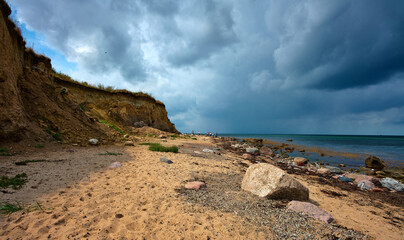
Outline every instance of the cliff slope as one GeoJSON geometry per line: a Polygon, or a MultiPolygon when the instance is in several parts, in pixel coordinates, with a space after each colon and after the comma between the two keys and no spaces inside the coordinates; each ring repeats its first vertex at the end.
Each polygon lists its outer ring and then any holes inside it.
{"type": "Polygon", "coordinates": [[[12,13],[5,0],[0,0],[0,123],[0,141],[26,139],[40,141],[47,141],[54,139],[65,142],[87,143],[88,138],[98,138],[103,142],[107,142],[122,138],[122,133],[129,133],[134,130],[136,123],[143,122],[145,126],[156,128],[163,131],[172,132],[178,132],[168,118],[164,104],[146,94],[123,91],[109,91],[84,85],[58,77],[52,70],[51,60],[44,56],[36,54],[33,50],[25,47],[25,42],[21,35],[19,28],[7,17],[12,13]]]}

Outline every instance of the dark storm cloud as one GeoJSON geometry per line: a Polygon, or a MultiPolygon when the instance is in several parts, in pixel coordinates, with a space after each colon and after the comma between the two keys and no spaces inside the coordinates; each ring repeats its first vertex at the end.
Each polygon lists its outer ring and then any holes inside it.
{"type": "Polygon", "coordinates": [[[401,1],[351,0],[328,1],[318,0],[278,0],[258,1],[211,0],[203,1],[144,0],[138,1],[122,0],[54,1],[38,0],[32,1],[10,0],[18,9],[17,17],[31,28],[45,35],[48,44],[64,53],[69,60],[78,63],[79,71],[72,73],[81,79],[111,85],[149,92],[158,99],[164,102],[171,118],[181,132],[194,130],[228,132],[301,133],[404,134],[404,98],[402,92],[404,85],[404,5],[401,1]]]}
{"type": "MultiPolygon", "coordinates": [[[[402,45],[404,37],[404,4],[399,1],[380,1],[372,0],[350,1],[332,1],[282,1],[272,2],[273,6],[277,10],[281,9],[283,21],[278,21],[271,25],[276,29],[286,28],[286,31],[279,31],[280,46],[275,52],[274,56],[276,60],[279,74],[296,82],[303,81],[302,85],[312,88],[325,89],[341,89],[371,85],[386,81],[395,74],[404,70],[404,49],[402,45]],[[284,18],[290,18],[288,21],[284,18]]],[[[269,16],[268,21],[272,22],[273,18],[279,16],[269,16]]]]}

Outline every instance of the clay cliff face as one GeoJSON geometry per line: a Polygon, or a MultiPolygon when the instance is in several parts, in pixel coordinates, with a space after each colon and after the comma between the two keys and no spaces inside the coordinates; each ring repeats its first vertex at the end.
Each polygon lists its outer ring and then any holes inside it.
{"type": "Polygon", "coordinates": [[[82,143],[87,142],[89,138],[99,138],[103,143],[119,138],[121,133],[107,126],[105,122],[111,123],[129,134],[136,122],[144,121],[145,125],[169,132],[177,132],[174,125],[169,121],[164,105],[153,98],[146,95],[123,92],[111,92],[84,86],[55,77],[52,71],[51,60],[45,56],[39,55],[25,47],[25,43],[18,28],[8,17],[12,11],[4,0],[0,0],[0,141],[28,139],[39,141],[54,139],[66,142],[75,142],[82,143]]]}

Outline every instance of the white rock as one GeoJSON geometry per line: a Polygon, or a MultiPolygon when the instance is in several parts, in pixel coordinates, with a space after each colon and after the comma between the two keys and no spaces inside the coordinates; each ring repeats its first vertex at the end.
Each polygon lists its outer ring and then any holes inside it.
{"type": "Polygon", "coordinates": [[[89,144],[94,145],[98,145],[98,141],[99,143],[98,139],[92,138],[94,139],[90,139],[89,142],[89,144]]]}
{"type": "Polygon", "coordinates": [[[396,180],[395,180],[391,178],[384,178],[380,180],[380,182],[384,188],[385,187],[388,188],[390,190],[401,191],[399,192],[404,191],[404,184],[401,183],[396,180]]]}

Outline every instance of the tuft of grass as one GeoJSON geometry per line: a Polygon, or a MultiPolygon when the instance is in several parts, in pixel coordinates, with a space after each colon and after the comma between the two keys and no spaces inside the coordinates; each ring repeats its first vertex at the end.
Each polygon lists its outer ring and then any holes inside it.
{"type": "Polygon", "coordinates": [[[159,143],[154,143],[146,142],[144,143],[140,143],[137,145],[150,145],[157,144],[159,143]]]}
{"type": "Polygon", "coordinates": [[[100,122],[110,127],[111,128],[115,129],[116,130],[121,133],[125,133],[124,131],[113,124],[112,124],[105,120],[99,120],[100,122]]]}
{"type": "Polygon", "coordinates": [[[0,148],[0,156],[11,156],[13,155],[9,153],[7,148],[1,147],[0,148]]]}
{"type": "Polygon", "coordinates": [[[11,185],[13,189],[15,189],[16,190],[21,188],[27,181],[27,175],[24,173],[20,174],[17,174],[15,177],[11,178],[10,178],[6,176],[2,176],[0,179],[0,188],[7,188],[11,185]]]}
{"type": "Polygon", "coordinates": [[[45,145],[43,144],[38,144],[33,147],[41,149],[45,147],[45,145]]]}
{"type": "Polygon", "coordinates": [[[193,140],[197,140],[197,138],[192,138],[193,140]]]}
{"type": "Polygon", "coordinates": [[[27,160],[15,162],[15,165],[27,165],[27,163],[34,162],[43,162],[47,160],[41,159],[38,160],[27,160]]]}
{"type": "Polygon", "coordinates": [[[149,146],[149,150],[153,151],[164,152],[169,152],[178,153],[178,147],[176,146],[165,147],[158,143],[153,143],[155,144],[150,144],[149,146]]]}
{"type": "Polygon", "coordinates": [[[60,133],[55,133],[51,134],[53,138],[57,140],[58,141],[62,141],[62,138],[60,133]]]}
{"type": "Polygon", "coordinates": [[[122,153],[108,152],[108,151],[105,153],[101,153],[98,155],[114,155],[112,156],[124,155],[122,153]]]}
{"type": "Polygon", "coordinates": [[[9,214],[20,211],[24,211],[28,213],[31,212],[39,210],[42,210],[43,212],[43,209],[40,203],[36,202],[36,204],[32,206],[26,207],[22,204],[21,204],[17,201],[16,200],[16,204],[5,202],[0,203],[0,214],[9,214]]]}

